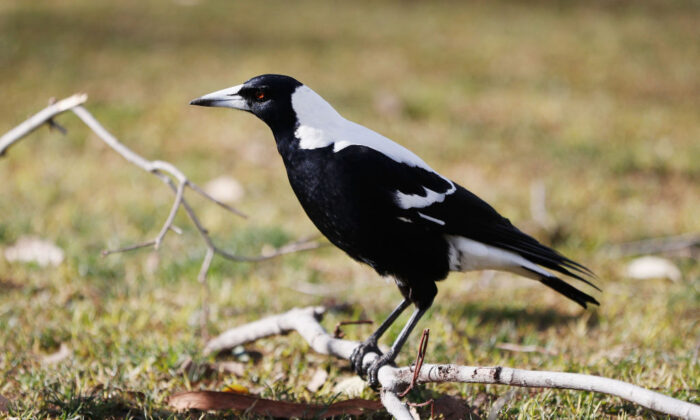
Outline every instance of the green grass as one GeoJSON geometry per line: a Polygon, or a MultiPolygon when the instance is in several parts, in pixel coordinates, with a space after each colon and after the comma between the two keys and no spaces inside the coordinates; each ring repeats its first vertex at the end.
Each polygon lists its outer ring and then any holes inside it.
{"type": "MultiPolygon", "coordinates": [[[[593,268],[602,280],[601,308],[586,312],[534,283],[499,274],[494,281],[480,281],[480,274],[455,274],[441,284],[436,304],[420,326],[431,330],[428,361],[591,373],[629,381],[696,404],[699,398],[700,270],[696,260],[676,259],[684,275],[681,282],[630,280],[623,275],[627,260],[610,255],[605,244],[700,230],[700,117],[700,28],[697,2],[489,2],[485,3],[371,2],[231,2],[226,0],[122,2],[5,0],[0,7],[0,132],[5,132],[55,98],[85,90],[90,96],[87,106],[112,133],[145,157],[171,161],[200,184],[223,173],[236,177],[247,190],[239,206],[254,217],[244,222],[192,196],[192,201],[218,242],[243,253],[256,253],[263,245],[315,233],[291,192],[268,129],[247,114],[187,107],[188,100],[264,72],[290,73],[315,89],[347,116],[409,146],[440,171],[486,199],[517,224],[528,224],[530,184],[540,179],[547,187],[549,213],[566,228],[556,240],[559,250],[593,268]],[[495,347],[503,342],[534,344],[556,351],[556,356],[506,352],[495,347]]],[[[0,257],[0,394],[12,400],[11,415],[21,417],[176,417],[164,403],[168,395],[186,389],[217,389],[234,382],[273,397],[304,401],[330,401],[333,382],[350,375],[346,363],[312,354],[296,335],[266,339],[248,347],[264,355],[243,377],[179,369],[186,356],[204,363],[198,319],[203,293],[195,278],[205,251],[183,214],[175,222],[186,230],[181,238],[171,234],[157,258],[149,250],[102,258],[99,251],[154,237],[169,210],[171,195],[163,185],[106,148],[71,115],[59,118],[70,133],[64,137],[43,128],[11,149],[0,165],[0,249],[29,233],[55,241],[66,251],[66,261],[56,269],[9,263],[0,257]],[[314,396],[303,387],[318,366],[330,370],[330,382],[314,396]],[[74,355],[54,366],[42,365],[41,356],[55,352],[65,342],[74,355]]],[[[351,304],[345,310],[332,311],[323,323],[330,329],[339,319],[384,317],[400,298],[395,287],[330,247],[254,265],[214,261],[209,334],[296,306],[351,304]],[[298,293],[299,283],[321,284],[334,291],[330,296],[298,293]]],[[[612,397],[566,391],[523,390],[505,407],[507,418],[649,418],[658,415],[612,397]]],[[[483,415],[506,387],[445,384],[427,386],[410,394],[414,402],[446,393],[473,402],[481,392],[490,398],[476,410],[483,415]]],[[[412,361],[418,340],[412,336],[398,362],[412,361]]],[[[371,326],[347,327],[349,338],[365,338],[371,326]]],[[[399,324],[389,332],[386,343],[398,334],[399,324]]]]}

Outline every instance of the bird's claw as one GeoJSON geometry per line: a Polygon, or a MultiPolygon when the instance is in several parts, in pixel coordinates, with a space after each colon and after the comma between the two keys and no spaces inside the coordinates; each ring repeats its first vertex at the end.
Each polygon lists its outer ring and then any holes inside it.
{"type": "Polygon", "coordinates": [[[352,370],[358,374],[359,376],[364,377],[365,372],[363,368],[363,361],[366,354],[371,353],[375,353],[381,356],[382,352],[378,348],[376,340],[372,340],[371,338],[359,344],[353,351],[350,357],[350,361],[352,370]]]}
{"type": "Polygon", "coordinates": [[[377,390],[379,386],[378,373],[380,369],[384,366],[389,364],[393,364],[394,359],[394,355],[390,352],[382,355],[379,358],[375,359],[371,366],[367,370],[367,379],[368,383],[372,389],[377,390]]]}

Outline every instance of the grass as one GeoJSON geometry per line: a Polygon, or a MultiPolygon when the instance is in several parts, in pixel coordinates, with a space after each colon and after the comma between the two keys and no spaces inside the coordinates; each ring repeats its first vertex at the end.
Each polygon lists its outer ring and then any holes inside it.
{"type": "MultiPolygon", "coordinates": [[[[311,86],[345,115],[409,146],[442,172],[477,193],[518,224],[528,224],[530,184],[540,179],[547,187],[549,212],[566,229],[555,239],[558,249],[593,268],[601,279],[600,308],[585,312],[539,285],[502,274],[487,282],[477,274],[455,274],[441,284],[435,306],[420,325],[431,330],[428,361],[593,373],[629,381],[696,404],[699,398],[700,270],[696,260],[677,258],[683,281],[634,280],[624,277],[625,260],[609,255],[606,245],[623,241],[699,231],[700,124],[699,9],[696,2],[493,2],[472,4],[408,2],[338,3],[334,2],[124,1],[118,2],[9,0],[0,4],[0,132],[4,132],[44,106],[49,97],[89,92],[88,108],[120,139],[145,157],[171,161],[201,184],[224,173],[236,177],[247,189],[239,206],[253,218],[243,222],[193,197],[194,204],[219,242],[241,252],[255,253],[265,245],[316,232],[293,197],[268,129],[249,115],[187,107],[187,100],[265,72],[290,73],[311,86]],[[500,342],[537,345],[556,351],[556,356],[498,350],[500,342]]],[[[153,237],[168,213],[171,196],[163,186],[104,147],[74,117],[59,118],[70,132],[64,138],[43,128],[13,148],[0,165],[0,248],[33,233],[54,241],[66,251],[66,261],[56,269],[0,262],[0,394],[12,400],[10,415],[23,418],[179,417],[164,403],[169,394],[185,389],[221,389],[232,382],[258,391],[264,396],[303,401],[330,401],[334,382],[351,375],[345,363],[311,354],[295,335],[265,339],[247,349],[263,353],[260,363],[249,363],[246,377],[179,370],[186,356],[203,363],[201,334],[197,322],[203,292],[195,279],[204,250],[182,214],[175,222],[186,229],[182,237],[170,236],[159,254],[146,251],[100,258],[99,251],[153,237]],[[313,396],[304,386],[318,366],[330,371],[329,383],[313,396]],[[42,365],[41,356],[56,352],[63,342],[73,351],[73,356],[55,365],[42,365]]],[[[254,265],[215,261],[210,280],[212,290],[210,334],[296,306],[323,304],[337,307],[324,322],[329,329],[340,319],[384,317],[400,298],[395,287],[330,247],[254,265]],[[300,283],[328,286],[331,295],[309,295],[296,291],[300,283]]],[[[660,416],[612,397],[567,391],[530,390],[519,392],[504,410],[506,418],[647,418],[660,416]]],[[[505,387],[444,384],[428,386],[410,394],[415,402],[440,393],[458,396],[472,403],[483,393],[489,398],[476,411],[484,415],[505,387]]],[[[415,354],[415,335],[398,361],[409,364],[415,354]]],[[[371,326],[347,327],[349,338],[364,338],[371,326]]],[[[386,343],[398,334],[399,324],[389,332],[386,343]]]]}

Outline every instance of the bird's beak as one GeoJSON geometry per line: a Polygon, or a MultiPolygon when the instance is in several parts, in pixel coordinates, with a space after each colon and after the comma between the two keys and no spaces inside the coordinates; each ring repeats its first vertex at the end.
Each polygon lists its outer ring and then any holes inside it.
{"type": "Polygon", "coordinates": [[[251,110],[244,98],[238,94],[243,85],[239,85],[213,92],[200,97],[191,101],[190,104],[195,105],[211,107],[225,107],[242,110],[249,111],[251,110]]]}

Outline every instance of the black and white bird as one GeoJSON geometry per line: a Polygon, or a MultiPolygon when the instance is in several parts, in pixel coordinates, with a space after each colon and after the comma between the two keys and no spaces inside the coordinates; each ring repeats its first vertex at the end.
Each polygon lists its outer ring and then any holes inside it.
{"type": "Polygon", "coordinates": [[[368,264],[381,275],[393,277],[404,299],[370,337],[356,348],[351,359],[352,368],[360,375],[367,373],[370,384],[376,387],[378,368],[393,361],[420,318],[432,304],[437,292],[436,282],[444,279],[450,271],[495,270],[507,271],[537,280],[584,307],[589,303],[598,304],[596,299],[572,286],[548,270],[574,278],[595,287],[587,278],[594,276],[590,270],[522,232],[479,197],[437,172],[411,151],[374,131],[344,118],[318,94],[292,77],[268,74],[255,77],[242,84],[208,94],[192,101],[193,105],[233,108],[250,112],[267,124],[272,131],[292,188],[306,213],[318,229],[334,244],[355,260],[368,264]],[[376,342],[400,314],[412,304],[416,307],[414,312],[388,352],[382,355],[369,366],[363,366],[363,358],[368,351],[380,353],[376,342]]]}

